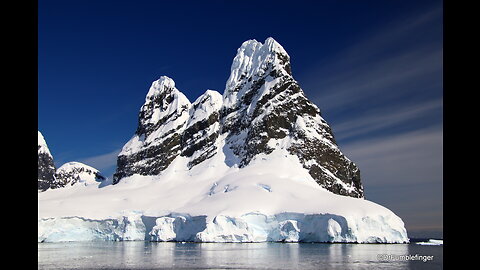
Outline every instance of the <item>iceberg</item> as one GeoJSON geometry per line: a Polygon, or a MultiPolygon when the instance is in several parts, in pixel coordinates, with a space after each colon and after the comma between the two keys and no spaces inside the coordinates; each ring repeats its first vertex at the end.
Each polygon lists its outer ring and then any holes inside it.
{"type": "Polygon", "coordinates": [[[432,239],[428,239],[430,240],[422,242],[418,242],[415,244],[422,245],[443,245],[443,240],[432,239]]]}

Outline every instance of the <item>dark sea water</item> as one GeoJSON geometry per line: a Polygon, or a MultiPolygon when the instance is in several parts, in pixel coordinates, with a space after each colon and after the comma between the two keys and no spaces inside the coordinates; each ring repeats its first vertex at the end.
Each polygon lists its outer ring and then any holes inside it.
{"type": "Polygon", "coordinates": [[[86,242],[38,243],[38,269],[443,269],[443,246],[426,246],[414,244],[332,244],[310,243],[197,243],[150,242],[134,241],[136,242],[86,242]]]}

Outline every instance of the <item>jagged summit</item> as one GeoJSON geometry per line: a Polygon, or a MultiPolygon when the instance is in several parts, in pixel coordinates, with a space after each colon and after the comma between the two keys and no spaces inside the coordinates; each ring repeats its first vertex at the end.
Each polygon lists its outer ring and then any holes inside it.
{"type": "Polygon", "coordinates": [[[226,83],[226,87],[224,93],[224,107],[229,108],[236,106],[238,99],[246,94],[240,90],[244,89],[243,84],[253,80],[257,77],[262,76],[269,70],[275,69],[278,72],[285,73],[291,76],[290,57],[280,44],[270,37],[263,44],[255,40],[251,40],[245,41],[237,51],[237,53],[233,60],[231,67],[231,73],[226,83]]]}
{"type": "Polygon", "coordinates": [[[207,90],[206,92],[196,99],[192,105],[192,109],[190,113],[190,117],[188,122],[187,127],[189,127],[211,115],[217,112],[221,109],[223,103],[223,99],[222,95],[218,92],[214,90],[207,90]]]}
{"type": "Polygon", "coordinates": [[[253,40],[244,43],[244,49],[240,48],[232,64],[232,72],[226,86],[224,94],[224,105],[221,111],[222,133],[228,134],[226,142],[232,150],[241,160],[240,166],[247,166],[256,155],[263,153],[270,153],[277,148],[287,149],[291,154],[298,156],[303,165],[320,185],[335,193],[345,195],[357,197],[363,197],[363,188],[360,181],[360,172],[356,165],[341,153],[337,146],[331,129],[321,115],[320,109],[307,98],[298,83],[293,77],[290,68],[290,57],[277,42],[270,38],[263,45],[253,40]]]}
{"type": "Polygon", "coordinates": [[[147,102],[156,96],[160,95],[163,92],[168,91],[172,91],[176,90],[174,80],[167,76],[161,76],[160,78],[152,83],[151,87],[148,92],[146,97],[145,102],[147,102]]]}
{"type": "Polygon", "coordinates": [[[117,164],[117,169],[112,183],[116,184],[121,178],[135,174],[148,175],[156,175],[167,168],[177,156],[186,156],[192,159],[188,166],[193,166],[211,156],[216,148],[211,145],[218,136],[219,125],[217,124],[219,116],[219,110],[222,104],[222,96],[214,90],[208,90],[192,104],[185,95],[176,88],[173,79],[162,75],[158,80],[153,82],[149,90],[144,104],[140,110],[138,127],[136,133],[123,148],[118,157],[117,164]],[[203,153],[194,153],[202,149],[203,153]]]}
{"type": "Polygon", "coordinates": [[[162,76],[159,80],[153,82],[146,97],[145,102],[140,111],[138,128],[136,132],[139,136],[144,136],[146,140],[145,142],[148,143],[152,142],[162,135],[166,133],[171,129],[182,125],[184,121],[188,118],[188,111],[191,106],[191,104],[187,97],[175,87],[174,81],[170,78],[166,76],[162,76]]]}
{"type": "Polygon", "coordinates": [[[46,142],[45,139],[40,131],[38,131],[38,153],[44,153],[51,156],[51,154],[46,142]]]}
{"type": "Polygon", "coordinates": [[[277,149],[285,149],[292,155],[297,156],[303,166],[319,185],[337,194],[363,198],[363,188],[360,181],[360,172],[356,165],[343,155],[336,144],[332,131],[320,113],[320,109],[307,98],[298,83],[292,76],[289,56],[283,47],[270,36],[262,43],[255,40],[245,41],[237,51],[231,66],[231,73],[227,81],[223,95],[209,89],[192,104],[175,86],[175,82],[165,75],[152,83],[139,114],[139,123],[136,133],[119,154],[117,171],[114,175],[114,185],[122,178],[133,174],[148,175],[158,175],[168,167],[178,156],[188,158],[187,170],[215,156],[220,151],[234,155],[225,158],[230,166],[245,167],[260,154],[268,154],[277,149]]]}

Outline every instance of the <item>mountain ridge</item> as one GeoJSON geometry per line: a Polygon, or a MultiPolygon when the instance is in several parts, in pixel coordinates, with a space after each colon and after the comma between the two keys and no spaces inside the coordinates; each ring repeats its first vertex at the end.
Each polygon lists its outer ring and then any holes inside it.
{"type": "Polygon", "coordinates": [[[292,74],[289,55],[279,43],[269,36],[264,43],[253,40],[243,42],[232,62],[230,75],[226,83],[226,87],[220,99],[220,93],[209,89],[192,104],[181,91],[176,88],[174,80],[164,75],[153,82],[139,113],[139,124],[134,136],[124,146],[118,157],[113,183],[117,184],[123,178],[134,174],[147,175],[157,175],[167,168],[177,156],[197,157],[189,161],[188,169],[218,154],[220,134],[227,134],[225,144],[241,162],[234,166],[242,167],[247,166],[254,157],[261,153],[271,153],[279,144],[287,148],[291,154],[297,155],[302,163],[319,185],[337,194],[362,198],[364,196],[358,167],[339,150],[330,127],[322,117],[319,108],[307,98],[292,74]],[[215,102],[200,106],[199,101],[213,95],[215,102]],[[271,140],[282,140],[289,141],[273,145],[271,140]],[[203,119],[198,120],[200,114],[203,119]]]}

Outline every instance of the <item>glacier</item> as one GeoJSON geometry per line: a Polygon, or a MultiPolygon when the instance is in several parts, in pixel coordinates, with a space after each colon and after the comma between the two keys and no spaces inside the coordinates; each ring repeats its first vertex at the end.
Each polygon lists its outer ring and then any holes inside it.
{"type": "Polygon", "coordinates": [[[135,214],[108,219],[94,220],[78,217],[45,218],[39,220],[39,229],[38,242],[98,241],[151,241],[166,242],[170,241],[183,242],[222,242],[226,243],[245,242],[304,242],[351,243],[399,243],[408,242],[403,233],[385,224],[384,220],[368,218],[348,221],[345,217],[331,214],[282,213],[274,215],[267,215],[257,212],[244,214],[238,217],[219,215],[207,224],[207,216],[193,216],[175,213],[160,217],[152,217],[135,214]]]}

